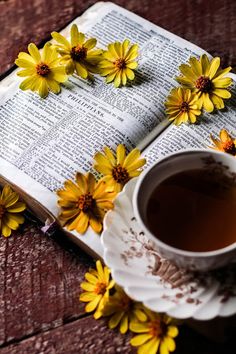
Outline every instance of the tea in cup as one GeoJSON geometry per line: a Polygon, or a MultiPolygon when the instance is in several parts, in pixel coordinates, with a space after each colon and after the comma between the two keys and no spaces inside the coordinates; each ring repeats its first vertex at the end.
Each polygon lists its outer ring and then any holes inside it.
{"type": "Polygon", "coordinates": [[[204,150],[187,150],[170,155],[159,161],[142,174],[136,185],[133,199],[134,213],[148,238],[152,239],[164,257],[174,262],[177,266],[192,270],[205,271],[223,266],[232,261],[236,256],[236,158],[224,153],[204,150]]]}

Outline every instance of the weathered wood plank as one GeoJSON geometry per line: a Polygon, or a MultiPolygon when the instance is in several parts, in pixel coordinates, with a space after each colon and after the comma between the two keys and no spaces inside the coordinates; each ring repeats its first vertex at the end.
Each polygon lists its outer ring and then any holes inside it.
{"type": "MultiPolygon", "coordinates": [[[[69,251],[70,244],[65,242],[61,245],[56,241],[45,236],[34,226],[29,225],[8,239],[0,238],[0,344],[1,344],[24,337],[36,332],[58,326],[74,318],[78,318],[83,312],[83,304],[79,302],[80,284],[86,271],[93,264],[91,259],[75,246],[69,251]]],[[[63,236],[59,233],[55,236],[62,242],[63,236]]]]}
{"type": "MultiPolygon", "coordinates": [[[[117,353],[126,354],[133,354],[138,351],[130,346],[129,341],[131,337],[131,333],[122,336],[117,330],[109,330],[104,319],[96,321],[90,316],[85,318],[77,320],[55,329],[41,333],[21,341],[22,342],[11,344],[4,348],[0,349],[1,354],[59,354],[113,354],[117,353]]],[[[175,354],[220,354],[231,353],[232,343],[216,344],[206,339],[186,327],[180,328],[180,334],[176,341],[177,347],[175,354]]]]}
{"type": "Polygon", "coordinates": [[[122,335],[116,331],[108,330],[107,326],[104,320],[95,321],[92,317],[88,317],[81,319],[44,333],[39,334],[28,339],[21,341],[20,343],[14,344],[0,350],[0,354],[55,354],[53,353],[62,354],[111,354],[120,353],[129,354],[137,352],[129,344],[130,335],[122,335]]]}
{"type": "MultiPolygon", "coordinates": [[[[108,331],[103,322],[96,322],[92,319],[75,320],[83,314],[83,305],[77,300],[80,289],[79,285],[85,272],[92,263],[91,259],[74,246],[70,246],[45,237],[33,225],[29,225],[7,240],[0,237],[0,343],[5,346],[9,343],[33,336],[23,341],[16,346],[12,345],[1,349],[1,353],[42,353],[131,353],[127,347],[127,338],[121,337],[116,332],[108,331]],[[85,324],[89,326],[92,336],[87,336],[88,330],[85,324]],[[94,342],[96,347],[90,347],[94,342]]],[[[204,1],[172,0],[155,0],[117,0],[115,2],[159,25],[201,46],[215,55],[220,55],[223,59],[224,64],[236,65],[236,2],[232,0],[204,1]]],[[[58,0],[9,0],[0,2],[0,22],[1,26],[0,37],[0,74],[11,68],[17,55],[20,50],[26,50],[27,44],[32,41],[39,44],[48,39],[52,30],[59,30],[90,6],[96,0],[66,0],[58,2],[58,0]]],[[[214,345],[190,331],[186,330],[184,340],[179,339],[177,353],[215,354],[231,352],[227,348],[223,351],[222,346],[214,345]]],[[[57,238],[61,240],[62,236],[58,234],[57,238]]]]}

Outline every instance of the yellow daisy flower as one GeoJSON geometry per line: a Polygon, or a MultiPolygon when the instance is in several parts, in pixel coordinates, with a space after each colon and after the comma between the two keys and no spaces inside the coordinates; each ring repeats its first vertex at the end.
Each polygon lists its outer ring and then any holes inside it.
{"type": "Polygon", "coordinates": [[[146,163],[146,159],[142,158],[140,160],[140,151],[137,149],[133,149],[126,157],[125,147],[121,144],[117,146],[116,155],[107,147],[104,148],[104,154],[100,152],[96,153],[94,157],[95,163],[94,168],[99,172],[105,176],[103,179],[107,184],[109,186],[117,193],[121,191],[123,187],[130,179],[134,177],[139,176],[142,171],[140,168],[146,163]]]}
{"type": "Polygon", "coordinates": [[[80,295],[80,301],[84,302],[88,302],[85,308],[85,312],[91,312],[95,311],[94,318],[97,319],[101,317],[105,302],[109,299],[109,291],[115,284],[114,280],[110,280],[110,271],[107,266],[102,267],[101,261],[98,260],[96,263],[96,270],[92,269],[84,275],[87,282],[81,282],[81,288],[86,291],[80,295]]]}
{"type": "Polygon", "coordinates": [[[208,146],[213,149],[231,154],[231,155],[236,156],[236,139],[233,139],[229,134],[227,130],[223,129],[220,131],[219,138],[221,139],[217,139],[210,135],[211,141],[213,142],[214,146],[208,146]]]}
{"type": "Polygon", "coordinates": [[[215,109],[213,108],[220,109],[224,108],[224,103],[223,99],[227,99],[231,97],[231,93],[227,89],[231,84],[233,80],[229,77],[224,76],[231,70],[231,66],[224,69],[220,69],[220,57],[215,57],[210,61],[205,53],[198,61],[194,56],[189,59],[189,65],[183,63],[179,68],[182,74],[183,75],[176,78],[176,79],[184,88],[188,88],[199,95],[199,106],[209,112],[211,112],[215,109]]]}
{"type": "Polygon", "coordinates": [[[122,85],[126,85],[127,79],[132,80],[134,79],[135,75],[133,70],[137,68],[138,63],[135,61],[138,55],[138,45],[136,44],[130,46],[130,41],[126,39],[123,43],[118,42],[112,43],[108,45],[108,50],[103,53],[103,60],[99,63],[100,71],[101,76],[106,76],[106,83],[110,83],[110,82],[114,81],[114,86],[118,87],[122,85]]]}
{"type": "Polygon", "coordinates": [[[33,91],[37,91],[39,93],[40,97],[45,98],[48,94],[50,90],[55,93],[59,93],[61,89],[59,85],[67,80],[67,76],[65,72],[65,68],[60,65],[56,49],[53,49],[50,43],[46,43],[43,48],[41,55],[38,49],[35,44],[31,43],[28,46],[29,54],[24,52],[20,52],[17,59],[15,60],[15,64],[23,69],[16,74],[22,77],[27,77],[20,85],[20,89],[25,90],[29,89],[33,91]]]}
{"type": "Polygon", "coordinates": [[[126,295],[124,291],[117,285],[115,285],[115,291],[114,295],[110,296],[108,301],[105,304],[102,314],[104,316],[111,316],[108,323],[110,329],[113,329],[119,326],[120,333],[125,334],[128,330],[130,321],[137,319],[142,322],[146,321],[147,317],[144,311],[142,304],[134,301],[126,295]]]}
{"type": "Polygon", "coordinates": [[[201,113],[198,104],[198,99],[197,95],[193,93],[188,89],[179,88],[173,88],[165,103],[166,108],[166,112],[170,121],[174,121],[175,125],[179,125],[184,122],[184,123],[188,122],[195,123],[197,118],[201,113]]]}
{"type": "Polygon", "coordinates": [[[13,191],[9,185],[5,185],[1,193],[0,194],[0,232],[4,237],[8,237],[12,234],[11,233],[12,230],[16,230],[19,226],[19,225],[24,223],[24,218],[23,216],[18,213],[20,213],[26,209],[26,205],[22,202],[19,201],[19,195],[15,192],[13,191]]]}
{"type": "Polygon", "coordinates": [[[70,42],[63,36],[60,33],[54,32],[51,34],[54,40],[57,42],[56,47],[61,56],[61,63],[66,66],[67,73],[71,75],[75,70],[78,75],[84,79],[92,78],[91,73],[97,73],[98,69],[97,65],[101,58],[102,50],[93,50],[97,43],[97,39],[93,38],[85,40],[85,35],[81,32],[79,32],[76,24],[73,24],[70,31],[71,37],[70,42]]]}
{"type": "Polygon", "coordinates": [[[106,211],[113,208],[112,200],[114,199],[115,194],[106,191],[106,183],[101,180],[96,183],[95,177],[90,173],[84,174],[77,172],[76,177],[76,184],[70,180],[67,180],[64,184],[64,189],[58,190],[57,195],[61,198],[58,203],[62,210],[59,216],[59,218],[69,231],[74,230],[82,234],[85,233],[89,225],[90,225],[95,232],[100,233],[102,229],[102,223],[106,211]]]}
{"type": "Polygon", "coordinates": [[[162,315],[157,314],[147,309],[148,321],[143,323],[137,322],[131,322],[130,326],[130,330],[135,333],[140,333],[133,337],[130,342],[132,346],[138,347],[138,354],[155,354],[159,351],[160,354],[167,354],[174,351],[176,347],[174,339],[178,334],[178,328],[171,323],[172,319],[168,316],[162,315]]]}

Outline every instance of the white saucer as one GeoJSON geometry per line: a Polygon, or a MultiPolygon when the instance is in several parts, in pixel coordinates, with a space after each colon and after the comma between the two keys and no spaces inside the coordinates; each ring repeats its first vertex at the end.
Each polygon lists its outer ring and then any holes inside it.
{"type": "Polygon", "coordinates": [[[132,200],[133,192],[137,179],[132,179],[125,187],[115,201],[115,205],[114,210],[108,212],[104,221],[104,230],[102,234],[102,241],[104,249],[104,259],[106,264],[110,267],[113,278],[119,285],[123,287],[126,293],[135,300],[143,302],[145,306],[156,312],[164,312],[173,317],[181,319],[185,319],[191,317],[200,320],[209,320],[217,316],[227,317],[236,314],[236,264],[233,264],[224,269],[212,271],[206,274],[195,274],[179,269],[173,264],[161,257],[152,242],[148,241],[133,215],[132,200]]]}

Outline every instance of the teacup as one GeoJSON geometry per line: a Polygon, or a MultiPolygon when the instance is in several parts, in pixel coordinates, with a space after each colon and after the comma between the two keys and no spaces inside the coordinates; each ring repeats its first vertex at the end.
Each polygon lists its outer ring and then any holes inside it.
{"type": "MultiPolygon", "coordinates": [[[[225,247],[208,251],[200,252],[185,250],[178,247],[174,247],[163,240],[152,232],[148,223],[147,210],[150,198],[155,190],[160,184],[171,176],[175,175],[183,171],[200,169],[210,171],[210,173],[217,174],[217,179],[221,175],[225,184],[225,181],[236,188],[236,158],[228,154],[219,152],[212,150],[185,150],[169,155],[155,163],[145,171],[139,178],[135,187],[133,198],[133,203],[134,213],[140,225],[143,229],[147,237],[154,242],[162,256],[176,264],[178,267],[188,269],[194,271],[207,271],[224,266],[236,259],[236,235],[235,241],[225,247]]],[[[171,212],[170,214],[170,223],[171,221],[171,212]]]]}

